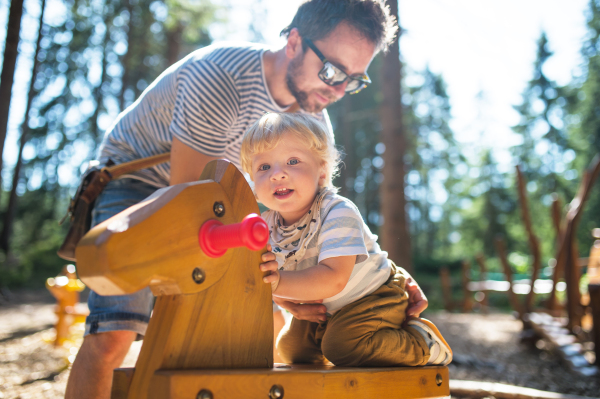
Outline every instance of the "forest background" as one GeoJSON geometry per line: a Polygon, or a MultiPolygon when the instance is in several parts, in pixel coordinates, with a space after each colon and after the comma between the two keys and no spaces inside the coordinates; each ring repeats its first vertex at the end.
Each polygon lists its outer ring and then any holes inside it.
{"type": "MultiPolygon", "coordinates": [[[[231,3],[203,0],[14,0],[3,3],[0,12],[9,15],[0,83],[0,146],[5,142],[11,98],[25,94],[12,91],[15,64],[21,74],[25,68],[31,76],[25,95],[26,105],[19,119],[17,147],[5,146],[0,189],[0,289],[42,287],[46,278],[58,274],[65,262],[55,254],[66,232],[67,225],[58,226],[87,162],[95,158],[103,134],[119,113],[131,104],[162,71],[192,51],[214,41],[210,33],[228,26],[233,10],[231,3]],[[7,165],[6,158],[17,160],[7,165]]],[[[483,254],[493,278],[503,278],[493,240],[502,236],[506,242],[509,261],[517,274],[528,276],[533,261],[520,211],[514,169],[499,166],[493,146],[464,146],[451,127],[452,113],[444,77],[426,67],[420,71],[403,64],[402,75],[389,75],[400,71],[399,54],[392,52],[387,56],[378,55],[369,69],[373,84],[359,95],[348,97],[328,108],[338,143],[345,153],[344,167],[335,182],[342,194],[355,202],[371,229],[382,236],[383,248],[396,255],[391,257],[413,271],[434,305],[442,303],[437,276],[441,266],[449,266],[458,285],[461,261],[483,254]],[[394,221],[388,216],[391,208],[405,210],[406,220],[394,221]],[[392,226],[407,233],[400,241],[385,228],[392,226]],[[392,181],[404,186],[404,196],[392,193],[392,181]],[[390,95],[398,100],[398,109],[389,113],[390,95]],[[389,126],[401,121],[390,140],[389,126]],[[397,87],[389,83],[403,76],[397,87]]],[[[525,176],[534,230],[540,240],[543,266],[542,277],[551,275],[557,245],[550,210],[553,197],[565,205],[574,197],[583,171],[600,149],[600,0],[590,0],[586,14],[588,34],[581,44],[581,73],[564,86],[546,77],[544,66],[552,56],[552,45],[544,32],[540,33],[530,80],[523,91],[521,102],[514,107],[521,117],[512,129],[521,139],[510,148],[511,164],[520,166],[525,176]]],[[[587,256],[592,241],[591,230],[600,225],[600,188],[594,188],[578,229],[580,256],[587,256]]],[[[245,41],[264,42],[262,25],[269,4],[263,0],[253,1],[245,41]]],[[[473,267],[472,278],[480,277],[473,267]]],[[[389,2],[396,13],[398,4],[389,2]]]]}

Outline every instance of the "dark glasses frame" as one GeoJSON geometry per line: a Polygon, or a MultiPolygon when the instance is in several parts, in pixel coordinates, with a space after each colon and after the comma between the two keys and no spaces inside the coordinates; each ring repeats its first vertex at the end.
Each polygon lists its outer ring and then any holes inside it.
{"type": "Polygon", "coordinates": [[[367,74],[359,74],[349,75],[341,69],[337,67],[329,61],[326,58],[314,44],[312,41],[306,38],[301,38],[313,52],[314,52],[324,65],[317,76],[326,84],[330,86],[336,86],[348,81],[348,84],[344,90],[351,95],[359,92],[368,86],[372,82],[367,74]]]}

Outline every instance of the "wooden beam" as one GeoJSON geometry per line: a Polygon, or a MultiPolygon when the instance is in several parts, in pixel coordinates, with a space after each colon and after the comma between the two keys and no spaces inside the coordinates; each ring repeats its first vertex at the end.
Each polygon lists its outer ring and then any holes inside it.
{"type": "Polygon", "coordinates": [[[453,397],[485,398],[492,397],[499,399],[598,399],[582,396],[556,393],[521,387],[498,383],[475,381],[465,381],[452,379],[450,382],[450,391],[453,397]]]}
{"type": "Polygon", "coordinates": [[[282,365],[273,369],[251,370],[180,370],[158,371],[155,375],[151,384],[149,399],[186,399],[198,397],[217,398],[252,398],[319,399],[339,398],[350,399],[379,398],[450,398],[448,367],[351,368],[327,366],[297,365],[282,365]],[[275,387],[280,391],[280,396],[270,394],[275,387]],[[203,391],[204,396],[197,395],[203,391]]]}

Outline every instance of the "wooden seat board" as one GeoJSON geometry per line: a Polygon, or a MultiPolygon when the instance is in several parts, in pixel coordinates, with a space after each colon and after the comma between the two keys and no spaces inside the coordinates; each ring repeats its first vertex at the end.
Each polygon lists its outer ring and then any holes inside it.
{"type": "Polygon", "coordinates": [[[177,399],[194,398],[202,389],[211,391],[214,399],[229,398],[269,398],[269,392],[275,384],[283,388],[283,398],[287,399],[324,398],[346,398],[350,399],[377,398],[450,398],[448,367],[351,368],[347,367],[307,366],[294,366],[290,368],[277,367],[270,369],[229,370],[158,370],[150,382],[149,399],[177,399]]]}

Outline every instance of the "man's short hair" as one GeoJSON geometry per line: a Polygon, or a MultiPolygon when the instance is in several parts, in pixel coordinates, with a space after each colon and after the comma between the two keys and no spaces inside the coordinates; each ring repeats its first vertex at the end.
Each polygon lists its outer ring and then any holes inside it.
{"type": "MultiPolygon", "coordinates": [[[[281,31],[281,35],[287,37],[293,28],[297,28],[300,36],[315,41],[326,37],[337,27],[340,22],[346,22],[376,45],[376,51],[386,52],[390,44],[394,41],[398,28],[396,18],[390,14],[389,6],[385,5],[385,1],[381,0],[308,0],[301,5],[290,25],[281,31]]],[[[303,48],[306,49],[305,42],[303,48]]]]}

